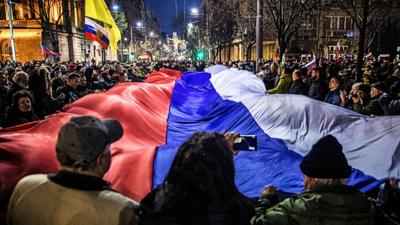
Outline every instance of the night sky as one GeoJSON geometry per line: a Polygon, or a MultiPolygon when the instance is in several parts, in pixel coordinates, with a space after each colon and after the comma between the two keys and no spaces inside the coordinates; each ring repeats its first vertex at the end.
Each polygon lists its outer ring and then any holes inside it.
{"type": "MultiPolygon", "coordinates": [[[[146,0],[146,1],[156,15],[162,30],[162,32],[165,32],[171,34],[175,31],[173,27],[172,28],[171,23],[174,17],[176,17],[175,0],[146,0]]],[[[178,7],[178,11],[183,11],[184,9],[184,2],[186,1],[186,12],[189,14],[192,7],[200,8],[202,0],[181,0],[177,0],[178,7]]]]}

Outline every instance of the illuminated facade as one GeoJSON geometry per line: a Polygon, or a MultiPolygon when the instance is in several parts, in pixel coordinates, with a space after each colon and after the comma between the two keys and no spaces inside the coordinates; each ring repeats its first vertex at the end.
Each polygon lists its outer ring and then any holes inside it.
{"type": "MultiPolygon", "coordinates": [[[[84,0],[19,0],[15,3],[11,4],[11,8],[13,19],[14,36],[15,40],[17,61],[22,62],[45,59],[40,47],[41,42],[45,43],[50,49],[61,53],[60,60],[65,61],[73,60],[78,61],[84,60],[84,41],[83,36],[84,0]]],[[[12,60],[11,52],[10,35],[9,25],[8,6],[6,0],[1,0],[0,5],[0,61],[12,60]]]]}

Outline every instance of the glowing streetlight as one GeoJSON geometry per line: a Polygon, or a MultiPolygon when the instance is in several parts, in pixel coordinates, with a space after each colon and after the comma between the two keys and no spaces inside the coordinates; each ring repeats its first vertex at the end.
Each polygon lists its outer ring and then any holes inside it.
{"type": "Polygon", "coordinates": [[[127,41],[129,39],[126,37],[124,37],[124,41],[127,41]]]}
{"type": "Polygon", "coordinates": [[[137,27],[141,28],[143,26],[142,22],[137,22],[136,25],[137,27]]]}
{"type": "Polygon", "coordinates": [[[150,37],[154,37],[154,32],[151,32],[149,33],[150,37]]]}
{"type": "Polygon", "coordinates": [[[191,14],[194,15],[198,15],[199,14],[199,10],[196,8],[191,8],[191,14]]]}
{"type": "Polygon", "coordinates": [[[118,11],[119,10],[119,6],[117,5],[113,5],[112,8],[113,11],[118,11]]]}
{"type": "Polygon", "coordinates": [[[194,27],[193,23],[189,22],[191,23],[188,23],[188,28],[192,29],[194,27]]]}

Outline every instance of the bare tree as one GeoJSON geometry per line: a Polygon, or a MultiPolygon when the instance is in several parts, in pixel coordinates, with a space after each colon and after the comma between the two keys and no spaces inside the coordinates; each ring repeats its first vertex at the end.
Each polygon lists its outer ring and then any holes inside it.
{"type": "Polygon", "coordinates": [[[263,17],[266,31],[273,33],[277,38],[279,45],[280,50],[279,59],[282,59],[282,57],[288,47],[290,40],[303,23],[309,14],[310,14],[320,6],[320,0],[263,0],[264,13],[263,17]]]}
{"type": "MultiPolygon", "coordinates": [[[[206,36],[206,41],[212,52],[213,58],[214,60],[218,57],[221,62],[222,59],[221,54],[224,47],[229,47],[230,52],[230,47],[232,43],[235,38],[236,30],[236,25],[231,14],[226,12],[231,12],[231,4],[227,4],[227,1],[205,0],[204,3],[204,17],[201,22],[201,33],[206,36]]],[[[229,57],[230,53],[229,51],[228,56],[229,57]]]]}
{"type": "MultiPolygon", "coordinates": [[[[67,18],[71,17],[72,11],[76,8],[81,9],[83,6],[82,1],[78,1],[77,5],[74,4],[70,5],[68,0],[29,0],[18,3],[21,8],[29,12],[32,18],[39,22],[44,29],[48,32],[50,40],[52,45],[53,51],[59,52],[59,42],[58,38],[59,26],[63,20],[63,18],[67,18]],[[58,10],[57,14],[54,12],[58,10]]],[[[71,23],[71,21],[69,20],[64,23],[71,23]]],[[[67,33],[69,29],[68,28],[69,26],[67,24],[67,33]]]]}
{"type": "Polygon", "coordinates": [[[367,45],[370,48],[377,34],[388,17],[390,15],[394,0],[335,0],[339,7],[349,16],[353,19],[355,26],[359,32],[358,46],[357,59],[357,74],[361,75],[364,55],[365,51],[366,43],[369,35],[369,41],[367,45]]]}
{"type": "Polygon", "coordinates": [[[231,3],[231,14],[233,15],[233,19],[236,25],[237,36],[240,40],[245,50],[244,53],[244,60],[249,60],[251,53],[251,48],[255,42],[256,30],[255,26],[256,24],[255,18],[256,14],[256,8],[254,0],[232,0],[231,3]]]}
{"type": "Polygon", "coordinates": [[[185,34],[186,24],[187,26],[185,19],[185,15],[184,11],[179,11],[176,17],[173,18],[171,22],[172,27],[173,27],[178,31],[178,35],[180,35],[184,36],[185,34]]]}

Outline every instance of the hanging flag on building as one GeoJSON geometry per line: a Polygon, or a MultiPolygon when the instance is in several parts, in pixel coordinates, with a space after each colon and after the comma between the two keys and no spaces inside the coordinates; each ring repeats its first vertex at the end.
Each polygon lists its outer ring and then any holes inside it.
{"type": "Polygon", "coordinates": [[[49,49],[45,43],[41,42],[41,50],[43,55],[53,56],[57,57],[61,55],[60,54],[56,52],[49,49]]]}
{"type": "Polygon", "coordinates": [[[109,42],[110,44],[109,38],[109,34],[107,30],[103,27],[98,24],[92,20],[88,18],[85,18],[85,24],[84,28],[85,34],[85,39],[91,41],[95,41],[97,42],[106,49],[109,47],[109,42]]]}
{"type": "Polygon", "coordinates": [[[102,22],[106,25],[105,28],[109,33],[109,44],[112,50],[114,50],[114,51],[118,49],[118,43],[121,39],[121,33],[112,16],[104,0],[85,0],[85,16],[102,22]]]}

